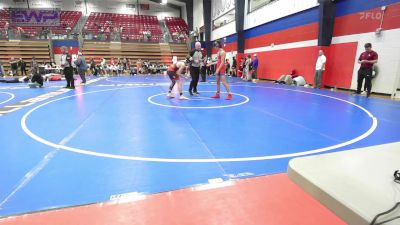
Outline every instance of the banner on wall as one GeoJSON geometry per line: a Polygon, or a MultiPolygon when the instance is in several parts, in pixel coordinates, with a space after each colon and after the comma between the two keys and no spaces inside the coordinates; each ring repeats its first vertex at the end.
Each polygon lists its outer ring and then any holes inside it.
{"type": "Polygon", "coordinates": [[[61,48],[63,47],[67,47],[69,53],[72,57],[73,61],[75,61],[77,57],[79,49],[79,42],[75,40],[52,40],[54,59],[56,64],[59,65],[61,65],[61,58],[62,52],[61,48]]]}
{"type": "Polygon", "coordinates": [[[10,25],[13,26],[60,26],[60,10],[58,9],[36,9],[16,8],[11,8],[10,11],[10,25]]]}

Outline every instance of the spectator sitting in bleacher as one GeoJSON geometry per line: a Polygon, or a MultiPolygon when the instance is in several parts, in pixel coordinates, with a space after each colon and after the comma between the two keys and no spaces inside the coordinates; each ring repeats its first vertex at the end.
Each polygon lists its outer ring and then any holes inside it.
{"type": "Polygon", "coordinates": [[[179,33],[179,38],[178,36],[180,43],[181,41],[181,43],[185,41],[185,35],[183,31],[179,33]]]}
{"type": "Polygon", "coordinates": [[[164,42],[168,43],[166,42],[169,42],[169,36],[168,31],[165,31],[163,35],[164,41],[164,42]]]}
{"type": "Polygon", "coordinates": [[[120,40],[120,36],[119,27],[114,27],[113,30],[112,35],[112,39],[113,41],[117,41],[120,40]]]}
{"type": "Polygon", "coordinates": [[[148,30],[144,31],[143,32],[143,36],[145,42],[146,40],[146,42],[150,40],[151,38],[151,32],[148,30]]]}

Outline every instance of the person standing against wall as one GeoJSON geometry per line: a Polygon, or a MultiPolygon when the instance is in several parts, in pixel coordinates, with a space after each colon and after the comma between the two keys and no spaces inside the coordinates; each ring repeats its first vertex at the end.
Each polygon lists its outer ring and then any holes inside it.
{"type": "Polygon", "coordinates": [[[63,46],[61,49],[62,51],[61,62],[61,66],[62,66],[65,78],[66,78],[67,84],[65,88],[75,89],[73,74],[72,59],[71,55],[68,52],[68,51],[67,47],[63,46]]]}
{"type": "Polygon", "coordinates": [[[237,76],[236,73],[237,62],[235,56],[233,56],[232,60],[232,64],[231,73],[233,77],[236,77],[237,76]]]}
{"type": "Polygon", "coordinates": [[[243,75],[243,80],[246,81],[251,81],[251,74],[252,66],[251,68],[252,64],[251,56],[252,55],[248,54],[244,62],[243,75]]]}
{"type": "Polygon", "coordinates": [[[365,79],[365,83],[367,90],[367,97],[369,97],[371,93],[372,85],[371,81],[372,79],[373,66],[378,62],[378,54],[374,51],[372,49],[372,45],[371,43],[367,43],[363,46],[365,47],[365,52],[363,52],[360,56],[358,60],[359,65],[360,63],[360,68],[358,72],[357,87],[355,94],[361,94],[361,90],[363,82],[364,78],[365,79]]]}
{"type": "Polygon", "coordinates": [[[200,67],[203,56],[202,55],[201,48],[201,44],[200,42],[196,42],[195,44],[195,48],[192,55],[191,54],[192,59],[190,68],[190,72],[192,79],[189,88],[189,93],[191,96],[196,95],[196,96],[199,95],[197,88],[199,80],[200,71],[200,67]]]}
{"type": "Polygon", "coordinates": [[[229,59],[226,59],[225,65],[226,69],[226,70],[225,74],[230,77],[231,76],[230,73],[230,66],[229,59]]]}
{"type": "Polygon", "coordinates": [[[316,67],[314,79],[314,88],[316,88],[321,89],[321,85],[324,71],[325,71],[325,67],[326,61],[327,60],[324,54],[323,50],[319,50],[319,55],[316,62],[316,67]]]}
{"type": "Polygon", "coordinates": [[[257,54],[252,55],[254,56],[254,58],[252,62],[252,70],[253,68],[252,77],[252,82],[255,83],[257,82],[258,78],[257,72],[258,66],[258,59],[257,54]]]}

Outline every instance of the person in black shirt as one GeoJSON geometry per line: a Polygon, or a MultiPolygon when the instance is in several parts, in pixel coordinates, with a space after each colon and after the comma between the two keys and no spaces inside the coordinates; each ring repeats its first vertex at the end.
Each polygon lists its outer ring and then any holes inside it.
{"type": "Polygon", "coordinates": [[[18,76],[18,61],[13,58],[15,57],[12,57],[10,62],[11,66],[12,74],[14,76],[18,76]]]}
{"type": "Polygon", "coordinates": [[[90,70],[92,75],[97,76],[98,76],[98,70],[96,66],[96,64],[93,58],[91,58],[90,61],[90,70]]]}
{"type": "Polygon", "coordinates": [[[192,59],[190,65],[190,72],[192,79],[192,80],[189,87],[189,93],[191,96],[196,95],[196,96],[200,94],[198,93],[197,88],[199,80],[200,70],[200,69],[202,58],[203,58],[201,50],[201,44],[200,42],[196,42],[195,44],[195,48],[190,54],[190,55],[192,59]]]}
{"type": "Polygon", "coordinates": [[[75,89],[73,73],[72,58],[70,54],[68,53],[68,49],[64,46],[60,49],[62,49],[62,53],[63,53],[61,57],[61,65],[63,68],[64,75],[66,79],[67,83],[66,87],[65,88],[75,89]]]}
{"type": "Polygon", "coordinates": [[[21,57],[19,63],[19,64],[21,71],[21,76],[26,76],[26,63],[21,57]]]}
{"type": "Polygon", "coordinates": [[[233,57],[232,62],[232,64],[231,73],[233,77],[236,77],[236,72],[237,62],[235,57],[233,57]]]}
{"type": "Polygon", "coordinates": [[[225,63],[226,69],[225,74],[229,76],[230,76],[230,64],[228,59],[227,58],[225,63]]]}
{"type": "Polygon", "coordinates": [[[202,60],[201,65],[201,71],[200,69],[201,75],[201,82],[206,82],[207,65],[207,56],[205,55],[202,60]]]}
{"type": "Polygon", "coordinates": [[[29,83],[29,86],[30,88],[43,87],[43,83],[44,79],[43,78],[39,73],[36,68],[32,70],[33,75],[31,79],[31,83],[29,83]]]}

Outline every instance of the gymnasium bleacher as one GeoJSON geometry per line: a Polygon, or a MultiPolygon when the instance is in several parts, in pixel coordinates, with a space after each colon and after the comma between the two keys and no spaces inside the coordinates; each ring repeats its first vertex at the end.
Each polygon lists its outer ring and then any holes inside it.
{"type": "MultiPolygon", "coordinates": [[[[121,38],[122,43],[118,44],[112,43],[105,41],[95,41],[85,40],[82,44],[82,50],[88,60],[93,57],[98,64],[103,57],[108,60],[113,57],[118,58],[129,58],[133,63],[139,59],[150,62],[167,64],[171,62],[172,56],[177,56],[180,60],[186,57],[188,50],[187,44],[181,43],[163,43],[163,33],[160,26],[160,21],[155,16],[108,13],[92,12],[87,19],[83,28],[84,31],[98,36],[101,32],[101,26],[106,32],[107,28],[111,33],[113,27],[122,27],[121,38]],[[145,42],[143,32],[148,31],[151,33],[151,37],[145,42]]],[[[11,42],[6,40],[0,41],[0,47],[6,51],[0,51],[0,59],[3,63],[4,69],[9,72],[10,66],[9,62],[12,57],[16,59],[23,58],[27,63],[27,70],[29,70],[32,57],[35,56],[38,62],[50,62],[51,45],[49,40],[39,40],[40,34],[42,27],[21,27],[24,33],[24,40],[11,42]]],[[[61,35],[67,33],[67,27],[74,28],[82,16],[82,12],[74,11],[61,11],[60,18],[60,26],[49,28],[54,35],[61,35]]],[[[171,33],[178,31],[188,32],[188,27],[185,21],[177,18],[168,17],[164,20],[171,33]]],[[[0,12],[0,29],[4,29],[5,25],[10,18],[10,9],[2,9],[0,12]]],[[[15,33],[18,27],[11,27],[15,33]]]]}
{"type": "Polygon", "coordinates": [[[7,9],[0,9],[0,29],[5,27],[6,24],[9,20],[9,10],[7,9]]]}
{"type": "Polygon", "coordinates": [[[179,37],[179,33],[183,32],[184,33],[187,35],[189,34],[189,29],[187,24],[183,19],[174,17],[166,17],[165,20],[165,22],[168,28],[170,33],[173,37],[174,40],[177,40],[179,37]]]}
{"type": "MultiPolygon", "coordinates": [[[[51,27],[51,31],[55,34],[65,34],[67,31],[67,26],[74,30],[74,28],[82,15],[82,12],[74,11],[61,11],[60,14],[60,26],[55,27],[51,27]]],[[[22,28],[24,35],[25,33],[25,38],[37,39],[39,37],[42,27],[32,26],[22,26],[19,28],[22,28]]],[[[10,19],[10,13],[9,9],[4,9],[0,10],[0,28],[4,28],[6,24],[10,19]]],[[[17,31],[18,27],[13,26],[15,27],[10,27],[15,31],[17,31]]]]}
{"type": "Polygon", "coordinates": [[[184,59],[187,53],[187,46],[184,44],[148,43],[119,43],[115,44],[108,42],[85,41],[82,49],[87,61],[89,62],[90,58],[94,59],[96,63],[100,63],[102,58],[109,60],[114,57],[115,58],[125,58],[129,59],[133,62],[135,62],[139,59],[150,62],[167,64],[171,63],[172,56],[177,56],[179,60],[184,59]]]}
{"type": "Polygon", "coordinates": [[[0,59],[3,63],[4,68],[7,72],[10,68],[10,64],[9,63],[11,58],[17,59],[22,58],[27,64],[26,70],[29,70],[31,65],[30,64],[32,57],[35,57],[37,62],[41,63],[45,63],[50,62],[50,53],[49,55],[50,50],[49,45],[47,40],[36,40],[30,41],[26,40],[22,41],[12,41],[0,40],[0,47],[3,51],[0,51],[0,59]]]}
{"type": "Polygon", "coordinates": [[[129,41],[139,41],[143,39],[143,32],[147,31],[151,32],[151,38],[148,40],[151,42],[158,42],[162,39],[163,35],[160,27],[159,22],[156,16],[138,15],[123,14],[107,13],[100,13],[92,12],[89,17],[85,25],[85,31],[89,32],[95,35],[100,35],[102,27],[105,33],[109,33],[112,32],[114,27],[122,27],[122,31],[121,36],[122,40],[129,41]]]}
{"type": "Polygon", "coordinates": [[[60,18],[60,25],[59,27],[55,27],[51,29],[54,34],[65,34],[67,31],[67,27],[70,27],[71,29],[75,29],[74,28],[81,17],[82,16],[82,12],[74,11],[61,11],[60,18]]]}

